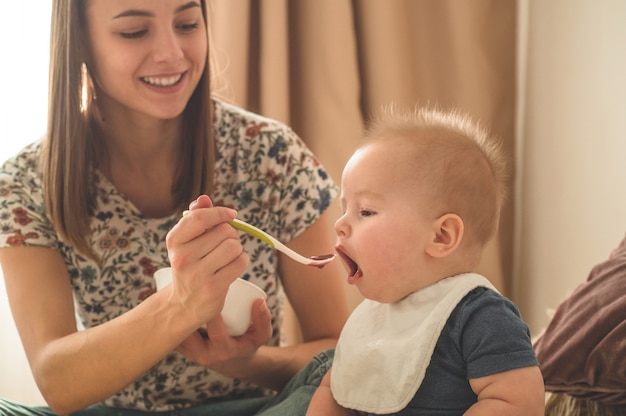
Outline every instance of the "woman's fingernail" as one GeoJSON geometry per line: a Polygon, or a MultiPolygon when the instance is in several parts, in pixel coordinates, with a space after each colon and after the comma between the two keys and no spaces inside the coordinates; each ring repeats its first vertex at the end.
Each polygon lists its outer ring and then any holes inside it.
{"type": "Polygon", "coordinates": [[[260,310],[261,312],[269,315],[270,313],[269,309],[266,303],[267,302],[262,302],[260,306],[260,310]]]}

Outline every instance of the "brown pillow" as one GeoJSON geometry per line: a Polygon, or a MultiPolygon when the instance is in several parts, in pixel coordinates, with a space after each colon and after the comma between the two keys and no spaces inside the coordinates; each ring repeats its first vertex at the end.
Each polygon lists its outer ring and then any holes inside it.
{"type": "Polygon", "coordinates": [[[606,260],[592,269],[586,282],[582,284],[562,303],[558,307],[554,316],[543,334],[534,345],[543,375],[547,391],[567,394],[574,397],[598,401],[612,405],[626,405],[626,237],[606,260]]]}

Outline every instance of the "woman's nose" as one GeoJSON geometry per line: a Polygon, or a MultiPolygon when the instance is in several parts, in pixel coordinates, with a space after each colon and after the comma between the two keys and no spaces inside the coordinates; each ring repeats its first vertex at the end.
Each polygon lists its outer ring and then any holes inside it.
{"type": "Polygon", "coordinates": [[[180,60],[184,57],[183,49],[178,36],[173,30],[166,29],[161,31],[159,35],[155,39],[153,50],[153,60],[158,63],[165,62],[176,62],[180,60]]]}

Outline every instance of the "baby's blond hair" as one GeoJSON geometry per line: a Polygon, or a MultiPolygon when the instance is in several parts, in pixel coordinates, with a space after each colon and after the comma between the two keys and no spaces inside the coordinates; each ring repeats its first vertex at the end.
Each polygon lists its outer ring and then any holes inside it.
{"type": "Polygon", "coordinates": [[[494,234],[498,226],[500,210],[505,199],[507,174],[506,162],[501,150],[500,142],[495,140],[484,128],[468,116],[456,111],[443,111],[435,108],[417,107],[408,111],[400,111],[394,106],[384,108],[381,112],[369,125],[365,135],[368,143],[382,139],[411,144],[405,152],[407,146],[402,146],[401,158],[412,171],[407,173],[408,178],[419,187],[419,191],[430,200],[429,205],[436,217],[448,213],[455,213],[463,219],[466,229],[466,237],[483,246],[494,234]]]}

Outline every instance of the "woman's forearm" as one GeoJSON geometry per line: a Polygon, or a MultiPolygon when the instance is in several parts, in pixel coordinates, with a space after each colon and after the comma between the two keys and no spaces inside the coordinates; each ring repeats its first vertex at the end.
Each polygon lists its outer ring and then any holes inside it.
{"type": "Polygon", "coordinates": [[[182,318],[182,311],[164,301],[166,293],[154,295],[132,310],[106,323],[86,330],[73,333],[46,343],[36,355],[31,358],[31,365],[35,379],[43,396],[51,408],[61,414],[70,413],[102,400],[112,395],[136,379],[170,352],[187,336],[194,330],[182,318]]]}
{"type": "Polygon", "coordinates": [[[333,338],[326,338],[291,346],[279,347],[262,346],[247,359],[237,361],[221,368],[213,367],[217,371],[230,377],[243,379],[263,387],[278,390],[282,389],[293,376],[299,371],[318,353],[335,346],[337,340],[333,338]]]}

